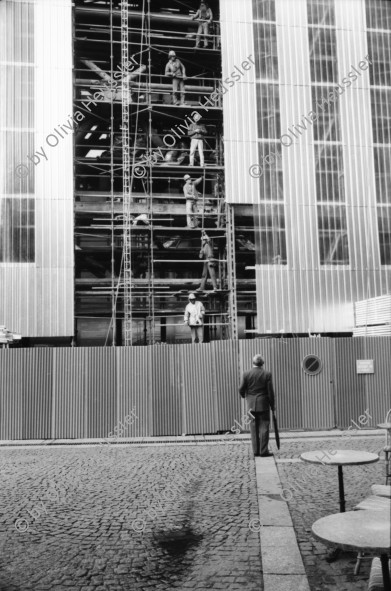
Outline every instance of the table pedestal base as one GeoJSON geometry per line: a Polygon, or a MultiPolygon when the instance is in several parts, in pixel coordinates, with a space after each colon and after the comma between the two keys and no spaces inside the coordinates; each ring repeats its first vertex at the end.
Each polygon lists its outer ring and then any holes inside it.
{"type": "Polygon", "coordinates": [[[391,589],[390,576],[388,564],[388,556],[386,555],[381,555],[380,557],[382,569],[384,588],[385,591],[390,591],[391,589]]]}
{"type": "Polygon", "coordinates": [[[339,490],[339,494],[340,512],[345,512],[345,497],[344,488],[343,473],[343,469],[342,465],[338,465],[338,474],[339,490]]]}

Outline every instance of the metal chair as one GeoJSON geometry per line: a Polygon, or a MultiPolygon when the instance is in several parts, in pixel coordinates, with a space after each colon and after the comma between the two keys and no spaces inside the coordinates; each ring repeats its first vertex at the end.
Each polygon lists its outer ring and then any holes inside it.
{"type": "MultiPolygon", "coordinates": [[[[377,556],[372,562],[369,580],[368,587],[368,591],[384,591],[383,577],[382,573],[382,569],[380,560],[377,556]]],[[[391,568],[391,560],[389,563],[389,568],[391,568]]]]}
{"type": "MultiPolygon", "coordinates": [[[[386,435],[385,446],[383,450],[385,454],[386,475],[386,479],[385,484],[387,485],[391,479],[391,428],[386,429],[386,435]]],[[[385,423],[391,423],[391,408],[386,415],[385,423]]]]}
{"type": "MultiPolygon", "coordinates": [[[[371,490],[374,494],[368,497],[355,506],[353,510],[369,510],[382,511],[386,510],[389,512],[391,509],[391,500],[390,493],[391,487],[386,486],[382,485],[372,485],[371,490]],[[376,490],[380,490],[381,495],[377,495],[376,490]]],[[[363,560],[372,558],[370,556],[366,556],[363,552],[358,552],[357,559],[354,571],[354,575],[358,575],[360,570],[361,564],[363,560]]]]}
{"type": "Polygon", "coordinates": [[[391,499],[381,496],[371,495],[365,499],[355,506],[354,510],[365,510],[378,511],[391,510],[391,499]]]}
{"type": "Polygon", "coordinates": [[[391,498],[391,485],[373,485],[372,484],[371,489],[372,494],[381,497],[391,498]]]}

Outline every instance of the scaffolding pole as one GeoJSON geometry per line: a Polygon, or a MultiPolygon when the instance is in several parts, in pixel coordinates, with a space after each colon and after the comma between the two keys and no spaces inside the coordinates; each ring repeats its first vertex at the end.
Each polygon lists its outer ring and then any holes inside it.
{"type": "MultiPolygon", "coordinates": [[[[130,85],[128,76],[124,76],[122,80],[122,149],[123,171],[123,209],[124,223],[123,246],[123,265],[124,287],[124,346],[132,346],[132,280],[131,247],[131,182],[130,159],[130,135],[129,124],[130,120],[129,113],[130,85]]],[[[121,2],[121,59],[123,71],[126,71],[129,60],[128,41],[128,21],[129,11],[127,2],[121,2]]]]}
{"type": "MultiPolygon", "coordinates": [[[[123,345],[131,346],[137,335],[133,326],[133,316],[136,310],[132,300],[138,288],[134,285],[132,255],[140,251],[132,245],[132,239],[141,234],[132,230],[133,208],[133,186],[138,114],[144,110],[148,111],[148,129],[147,152],[150,156],[153,152],[152,134],[153,116],[166,115],[153,107],[151,94],[154,87],[152,77],[152,53],[151,4],[150,0],[144,0],[141,15],[141,45],[146,44],[148,70],[145,74],[146,99],[147,105],[139,105],[138,100],[134,103],[135,113],[131,110],[132,96],[131,91],[133,87],[128,76],[123,76],[121,81],[122,135],[122,157],[123,179],[122,199],[123,225],[116,224],[115,211],[114,170],[116,165],[114,161],[114,94],[112,89],[110,111],[110,163],[111,173],[109,225],[111,237],[111,294],[113,345],[117,344],[116,325],[118,297],[123,300],[123,345]],[[120,274],[123,278],[120,295],[115,279],[115,238],[117,230],[121,232],[123,237],[121,269],[120,274]],[[131,129],[132,117],[136,112],[135,130],[131,129]]],[[[228,287],[228,292],[216,307],[222,319],[227,314],[228,323],[215,324],[223,327],[221,338],[237,338],[237,316],[235,258],[235,244],[233,212],[225,202],[224,195],[224,182],[217,170],[207,170],[202,171],[203,180],[202,203],[202,222],[200,230],[210,232],[220,230],[225,236],[213,236],[213,238],[224,238],[227,257],[222,254],[223,245],[219,242],[219,253],[218,257],[220,285],[222,294],[228,287]],[[205,183],[209,174],[208,182],[212,183],[215,177],[217,193],[209,198],[216,202],[217,213],[205,213],[205,183]],[[217,220],[217,228],[204,228],[205,222],[215,216],[217,220]],[[221,228],[226,215],[227,224],[225,229],[221,228]]],[[[157,231],[156,224],[164,220],[154,220],[154,175],[153,160],[149,157],[148,172],[144,189],[145,197],[145,210],[148,216],[149,228],[141,228],[149,233],[139,244],[146,255],[148,270],[148,281],[145,287],[145,308],[144,326],[145,342],[152,345],[155,341],[156,321],[160,321],[159,311],[156,307],[159,292],[158,280],[155,274],[155,263],[188,263],[201,264],[198,260],[167,259],[159,260],[154,252],[154,236],[157,231]]],[[[131,48],[131,30],[129,19],[133,13],[128,2],[122,2],[120,11],[121,21],[121,64],[123,72],[127,70],[131,48]]],[[[113,0],[110,0],[110,37],[111,51],[110,60],[111,86],[113,90],[114,48],[113,0]]],[[[221,167],[223,145],[221,133],[216,137],[217,159],[217,167],[221,167]]],[[[189,231],[186,226],[182,228],[168,226],[160,228],[170,232],[183,230],[186,235],[189,231]]],[[[101,225],[95,227],[102,230],[101,225]]],[[[138,82],[135,88],[139,90],[138,82]]]]}
{"type": "Polygon", "coordinates": [[[226,227],[227,231],[227,255],[228,263],[227,267],[228,275],[229,303],[229,317],[231,329],[231,338],[236,340],[238,338],[237,315],[236,277],[235,237],[234,214],[233,206],[226,203],[227,223],[226,227]]]}

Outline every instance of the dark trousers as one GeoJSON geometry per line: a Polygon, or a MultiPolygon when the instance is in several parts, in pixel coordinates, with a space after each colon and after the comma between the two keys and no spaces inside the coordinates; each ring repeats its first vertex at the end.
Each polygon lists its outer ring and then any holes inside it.
{"type": "Polygon", "coordinates": [[[260,455],[268,453],[269,434],[270,418],[270,411],[261,412],[257,412],[251,411],[251,413],[254,417],[254,419],[251,419],[250,425],[250,429],[252,445],[254,455],[260,455]]]}

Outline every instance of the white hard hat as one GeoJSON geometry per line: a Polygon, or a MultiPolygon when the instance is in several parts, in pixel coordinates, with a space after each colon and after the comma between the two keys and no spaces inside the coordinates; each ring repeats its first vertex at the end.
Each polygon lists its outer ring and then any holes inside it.
{"type": "Polygon", "coordinates": [[[169,54],[169,57],[173,56],[176,57],[176,55],[175,51],[171,50],[170,49],[168,56],[169,54]]]}
{"type": "Polygon", "coordinates": [[[186,181],[192,178],[191,177],[189,174],[185,174],[187,175],[184,175],[183,179],[186,181]]]}
{"type": "Polygon", "coordinates": [[[196,299],[196,297],[194,293],[190,293],[188,297],[190,299],[196,299]]]}

